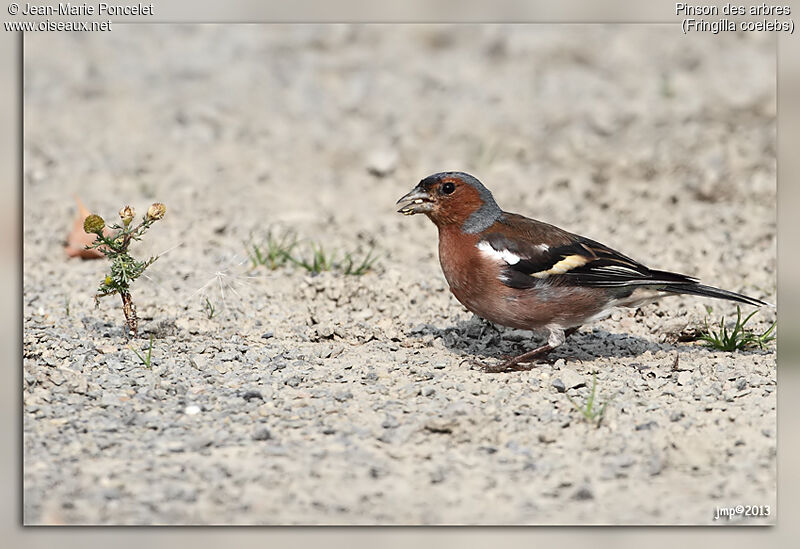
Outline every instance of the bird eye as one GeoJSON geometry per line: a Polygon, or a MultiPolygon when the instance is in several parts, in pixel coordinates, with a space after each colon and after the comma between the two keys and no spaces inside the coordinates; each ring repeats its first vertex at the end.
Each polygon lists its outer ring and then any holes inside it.
{"type": "Polygon", "coordinates": [[[445,182],[442,186],[440,191],[444,194],[451,194],[455,191],[455,187],[454,183],[450,182],[445,182]]]}

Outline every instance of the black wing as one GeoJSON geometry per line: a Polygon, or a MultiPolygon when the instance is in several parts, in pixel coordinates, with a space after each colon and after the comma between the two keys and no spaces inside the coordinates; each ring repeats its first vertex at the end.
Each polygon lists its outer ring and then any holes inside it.
{"type": "Polygon", "coordinates": [[[611,288],[618,288],[627,294],[637,287],[645,286],[671,293],[696,295],[731,300],[757,306],[770,305],[763,301],[740,294],[700,284],[698,279],[677,273],[651,269],[636,261],[598,242],[570,233],[551,225],[529,219],[519,215],[506,213],[483,238],[478,246],[505,262],[500,278],[505,285],[517,289],[533,288],[542,284],[611,288]]]}
{"type": "Polygon", "coordinates": [[[695,284],[697,279],[683,275],[651,269],[624,255],[595,241],[578,236],[571,242],[551,247],[546,245],[517,240],[501,233],[489,233],[483,240],[493,249],[511,260],[506,262],[502,278],[503,283],[510,287],[521,289],[534,287],[547,279],[548,283],[598,287],[611,287],[695,284]]]}

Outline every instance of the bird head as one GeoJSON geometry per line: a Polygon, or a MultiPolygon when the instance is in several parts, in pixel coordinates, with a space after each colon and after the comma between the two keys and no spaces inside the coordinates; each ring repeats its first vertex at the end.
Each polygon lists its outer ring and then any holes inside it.
{"type": "Polygon", "coordinates": [[[477,178],[462,172],[442,172],[424,178],[407,194],[398,200],[398,204],[404,204],[397,212],[406,215],[425,214],[440,228],[447,225],[458,225],[466,233],[477,233],[492,225],[500,216],[502,212],[494,200],[491,193],[477,178]]]}

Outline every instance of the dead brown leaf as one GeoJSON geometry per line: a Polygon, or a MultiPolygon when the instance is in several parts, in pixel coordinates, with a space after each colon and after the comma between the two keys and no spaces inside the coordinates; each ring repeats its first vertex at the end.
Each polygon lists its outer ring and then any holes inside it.
{"type": "MultiPolygon", "coordinates": [[[[93,234],[89,234],[84,231],[83,226],[84,221],[91,213],[84,205],[78,197],[74,196],[77,205],[78,213],[71,230],[67,238],[67,243],[65,247],[65,251],[68,257],[79,257],[82,259],[95,259],[105,257],[98,249],[86,249],[86,247],[92,244],[97,237],[93,234]]],[[[111,235],[108,229],[104,229],[104,235],[111,235]]]]}

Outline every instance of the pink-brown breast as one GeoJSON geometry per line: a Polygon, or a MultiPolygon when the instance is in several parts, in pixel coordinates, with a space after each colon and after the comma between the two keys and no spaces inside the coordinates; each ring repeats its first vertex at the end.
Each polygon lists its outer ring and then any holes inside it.
{"type": "MultiPolygon", "coordinates": [[[[444,275],[453,294],[467,309],[481,317],[500,324],[511,326],[518,324],[514,319],[515,313],[509,309],[508,290],[499,280],[501,265],[482,257],[476,245],[480,239],[478,235],[463,234],[456,226],[440,227],[439,236],[439,258],[444,275]]],[[[515,326],[531,329],[526,322],[524,326],[515,326]]]]}

